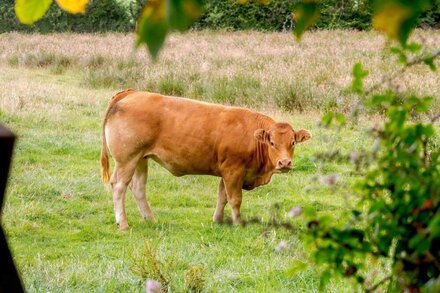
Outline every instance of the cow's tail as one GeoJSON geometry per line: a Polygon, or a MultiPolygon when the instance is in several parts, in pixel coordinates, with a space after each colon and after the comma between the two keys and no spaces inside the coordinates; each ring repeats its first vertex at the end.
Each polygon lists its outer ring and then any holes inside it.
{"type": "Polygon", "coordinates": [[[104,184],[105,183],[109,182],[110,178],[110,167],[108,151],[105,132],[105,127],[110,113],[114,107],[115,104],[129,94],[136,90],[131,89],[127,89],[121,92],[120,92],[113,96],[110,102],[105,115],[103,124],[102,137],[102,143],[100,159],[101,165],[101,178],[104,184]]]}
{"type": "MultiPolygon", "coordinates": [[[[102,140],[101,157],[100,155],[101,167],[101,178],[103,183],[107,183],[109,181],[110,177],[109,169],[110,169],[109,163],[109,159],[106,140],[105,134],[105,130],[104,129],[103,131],[102,140]]],[[[104,128],[105,129],[105,125],[104,128]]]]}

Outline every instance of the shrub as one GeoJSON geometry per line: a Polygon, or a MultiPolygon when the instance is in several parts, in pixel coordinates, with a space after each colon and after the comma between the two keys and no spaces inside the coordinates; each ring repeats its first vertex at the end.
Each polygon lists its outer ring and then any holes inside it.
{"type": "Polygon", "coordinates": [[[42,33],[57,32],[106,32],[110,31],[119,32],[133,31],[135,22],[127,7],[123,6],[118,0],[91,0],[84,15],[73,15],[65,12],[59,9],[56,4],[52,4],[45,16],[39,21],[31,26],[22,25],[15,16],[13,0],[4,0],[0,5],[0,17],[2,20],[0,23],[0,32],[15,31],[40,32],[42,33]]]}
{"type": "MultiPolygon", "coordinates": [[[[129,0],[125,1],[111,0],[91,0],[84,15],[71,15],[59,9],[56,4],[52,5],[45,17],[32,26],[23,25],[18,22],[14,10],[14,0],[3,0],[0,4],[0,32],[17,31],[40,32],[44,33],[53,32],[106,32],[110,31],[121,32],[134,31],[135,24],[145,0],[129,0]]],[[[235,0],[207,0],[204,14],[200,20],[193,24],[193,28],[199,29],[203,28],[214,29],[278,31],[291,30],[294,25],[292,18],[292,12],[297,1],[287,0],[273,0],[265,5],[253,0],[244,5],[235,0]]],[[[372,4],[370,0],[359,0],[355,1],[341,0],[321,0],[320,5],[321,17],[314,27],[322,29],[369,29],[371,25],[372,4]]],[[[432,8],[422,14],[419,21],[420,26],[438,28],[440,24],[440,0],[437,0],[432,8]]]]}

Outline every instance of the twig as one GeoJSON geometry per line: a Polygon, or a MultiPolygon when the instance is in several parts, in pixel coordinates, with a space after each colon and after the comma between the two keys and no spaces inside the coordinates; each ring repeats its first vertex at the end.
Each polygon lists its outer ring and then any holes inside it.
{"type": "Polygon", "coordinates": [[[431,118],[431,123],[437,122],[435,121],[438,120],[440,117],[440,112],[438,113],[431,118]]]}
{"type": "Polygon", "coordinates": [[[404,73],[409,68],[413,66],[421,63],[428,59],[434,59],[440,56],[440,50],[436,50],[430,55],[422,55],[415,58],[407,63],[404,67],[385,78],[379,83],[377,83],[371,87],[371,88],[364,92],[364,96],[367,96],[379,88],[382,84],[391,82],[396,78],[404,73]]]}
{"type": "Polygon", "coordinates": [[[386,277],[371,287],[370,288],[366,288],[365,292],[373,292],[381,285],[391,279],[392,279],[392,275],[390,275],[386,277]]]}

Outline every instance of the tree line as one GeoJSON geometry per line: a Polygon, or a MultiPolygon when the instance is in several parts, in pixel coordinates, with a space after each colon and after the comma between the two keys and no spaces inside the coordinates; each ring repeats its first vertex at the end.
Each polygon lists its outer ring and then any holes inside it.
{"type": "MultiPolygon", "coordinates": [[[[91,0],[87,6],[85,14],[70,14],[57,8],[56,4],[52,4],[47,14],[32,26],[22,25],[15,16],[14,5],[15,0],[3,0],[0,4],[0,32],[19,31],[48,33],[53,32],[129,32],[135,29],[136,22],[145,0],[91,0]]],[[[233,1],[221,0],[206,0],[204,4],[204,12],[201,18],[191,26],[196,29],[215,29],[275,31],[291,31],[295,25],[295,18],[292,13],[298,1],[286,0],[233,1]]],[[[371,16],[373,12],[373,4],[371,0],[323,0],[319,2],[320,17],[313,27],[319,29],[350,29],[367,30],[372,27],[371,16]]],[[[425,28],[440,28],[440,0],[437,0],[431,8],[423,12],[418,21],[418,26],[425,28]]]]}

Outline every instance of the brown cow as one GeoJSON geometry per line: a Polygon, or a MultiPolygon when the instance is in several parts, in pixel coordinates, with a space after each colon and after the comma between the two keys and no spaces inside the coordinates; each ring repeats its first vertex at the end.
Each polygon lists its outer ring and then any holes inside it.
{"type": "Polygon", "coordinates": [[[109,164],[107,146],[115,162],[115,169],[110,181],[112,186],[116,221],[121,230],[128,228],[124,200],[128,184],[135,197],[142,216],[146,219],[154,220],[153,214],[147,201],[145,191],[148,169],[148,159],[153,159],[176,176],[191,174],[211,175],[221,177],[218,189],[218,198],[213,220],[220,223],[223,219],[225,203],[231,204],[233,221],[236,225],[241,223],[240,210],[242,199],[242,189],[249,190],[268,183],[274,173],[287,172],[293,168],[292,160],[295,144],[308,140],[311,136],[307,130],[294,130],[289,124],[276,122],[267,116],[243,108],[231,107],[145,92],[130,90],[117,93],[110,102],[103,124],[103,138],[101,154],[101,168],[103,182],[109,182],[109,164]]]}

